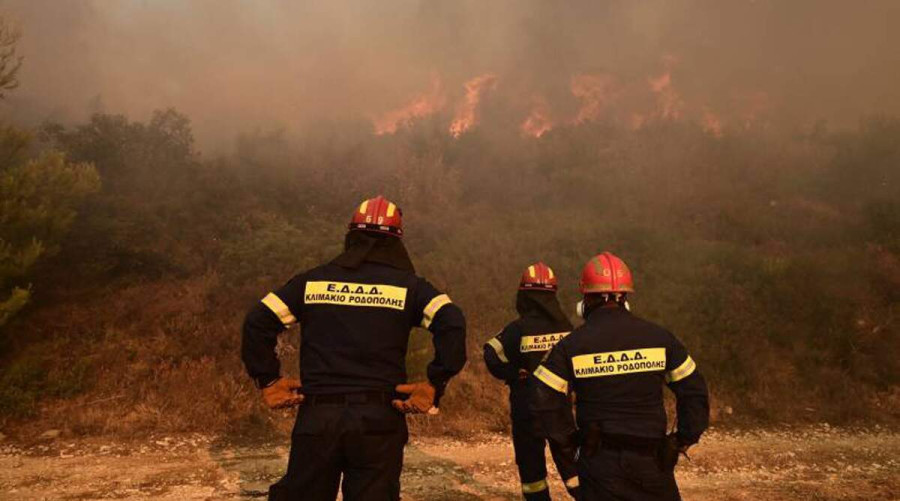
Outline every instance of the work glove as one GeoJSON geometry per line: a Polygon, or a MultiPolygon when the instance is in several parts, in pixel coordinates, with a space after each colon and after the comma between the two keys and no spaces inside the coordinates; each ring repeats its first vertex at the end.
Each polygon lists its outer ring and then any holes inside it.
{"type": "Polygon", "coordinates": [[[392,406],[400,412],[416,414],[419,413],[438,414],[438,409],[434,406],[435,402],[436,388],[428,381],[424,382],[403,384],[396,386],[395,391],[398,393],[410,395],[406,400],[396,399],[392,401],[392,406]]]}
{"type": "Polygon", "coordinates": [[[301,382],[297,379],[281,377],[268,386],[262,389],[263,398],[267,406],[271,409],[277,409],[293,407],[301,404],[305,398],[299,391],[301,387],[301,382]]]}
{"type": "Polygon", "coordinates": [[[671,433],[665,437],[659,449],[657,458],[660,469],[666,472],[673,471],[679,459],[680,454],[688,458],[687,451],[690,446],[681,442],[675,433],[671,433]]]}

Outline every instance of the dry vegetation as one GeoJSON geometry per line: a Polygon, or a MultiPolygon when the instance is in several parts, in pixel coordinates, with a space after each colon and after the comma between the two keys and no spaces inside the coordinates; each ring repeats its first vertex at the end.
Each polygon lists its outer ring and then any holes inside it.
{"type": "MultiPolygon", "coordinates": [[[[600,122],[555,129],[536,139],[485,125],[452,139],[436,121],[423,120],[393,135],[375,136],[367,123],[323,124],[298,138],[259,133],[241,136],[232,154],[208,157],[194,150],[190,122],[177,112],[165,110],[144,124],[114,115],[98,115],[79,126],[46,125],[30,148],[62,150],[71,162],[92,162],[102,181],[101,193],[89,197],[56,254],[30,275],[34,297],[28,308],[0,330],[0,425],[6,434],[28,436],[50,427],[79,435],[196,431],[263,435],[286,427],[290,418],[264,411],[238,360],[239,326],[246,307],[295,273],[338,253],[349,210],[363,198],[380,192],[402,204],[408,225],[406,241],[420,272],[448,291],[468,314],[471,363],[450,389],[442,418],[415,424],[423,432],[506,429],[505,391],[480,366],[480,344],[513,316],[513,286],[522,265],[539,258],[551,263],[563,279],[562,302],[574,304],[577,272],[586,257],[605,248],[623,255],[636,271],[639,291],[633,302],[639,314],[667,325],[686,342],[711,382],[717,423],[744,424],[774,421],[896,422],[900,408],[900,346],[897,323],[900,281],[900,122],[892,119],[866,119],[855,130],[777,132],[766,128],[734,129],[717,138],[690,123],[659,122],[635,131],[600,122]]],[[[428,333],[416,332],[409,358],[414,376],[428,357],[428,333]]],[[[286,370],[296,372],[296,330],[282,344],[286,370]]]]}

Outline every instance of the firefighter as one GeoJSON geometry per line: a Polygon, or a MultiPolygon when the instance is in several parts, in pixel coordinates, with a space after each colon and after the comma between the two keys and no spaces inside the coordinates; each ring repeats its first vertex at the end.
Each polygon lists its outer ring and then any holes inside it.
{"type": "Polygon", "coordinates": [[[632,275],[625,263],[611,253],[605,252],[592,258],[584,268],[581,278],[582,301],[578,309],[586,322],[559,342],[535,372],[533,408],[542,422],[545,433],[557,440],[580,444],[577,466],[584,500],[680,500],[674,472],[678,456],[698,441],[708,425],[709,407],[706,383],[686,349],[678,339],[665,329],[630,314],[626,296],[634,291],[632,275]],[[566,405],[566,394],[573,390],[577,394],[576,415],[578,433],[574,435],[564,422],[560,424],[552,411],[566,405]],[[676,395],[677,430],[667,435],[667,417],[663,402],[663,383],[676,395]]]}
{"type": "Polygon", "coordinates": [[[331,261],[297,275],[279,289],[267,295],[248,313],[243,327],[242,358],[249,374],[261,389],[265,403],[272,408],[300,406],[292,434],[290,455],[286,475],[269,489],[269,500],[336,500],[339,486],[345,501],[383,501],[399,499],[403,450],[409,436],[404,413],[434,413],[448,381],[463,368],[466,358],[464,318],[460,309],[426,280],[417,276],[402,241],[402,215],[399,207],[380,196],[363,202],[353,216],[345,239],[344,252],[331,261]],[[405,361],[410,330],[417,325],[432,331],[435,356],[427,367],[427,382],[407,384],[405,361]],[[278,333],[295,324],[301,325],[300,381],[282,377],[275,351],[278,333]]]}
{"type": "MultiPolygon", "coordinates": [[[[491,374],[509,386],[513,444],[523,493],[525,500],[549,500],[545,454],[546,439],[536,430],[538,425],[529,408],[528,376],[535,370],[552,347],[572,330],[572,325],[561,309],[556,296],[557,280],[551,268],[541,261],[528,267],[522,275],[516,298],[516,307],[519,317],[484,345],[484,360],[491,374]]],[[[551,441],[549,447],[558,471],[568,491],[574,499],[578,498],[579,481],[575,465],[575,447],[551,441]]],[[[568,420],[570,429],[575,430],[571,407],[567,405],[559,409],[561,422],[568,420]]]]}

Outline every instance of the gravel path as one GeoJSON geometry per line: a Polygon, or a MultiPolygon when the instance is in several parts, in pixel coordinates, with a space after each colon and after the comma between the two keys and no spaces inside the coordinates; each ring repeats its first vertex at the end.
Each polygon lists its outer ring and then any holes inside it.
{"type": "MultiPolygon", "coordinates": [[[[27,445],[0,443],[0,500],[86,500],[90,499],[181,500],[264,499],[266,487],[280,476],[286,463],[287,445],[232,445],[208,436],[157,437],[143,442],[120,443],[96,439],[68,440],[63,437],[47,437],[42,441],[27,445]]],[[[678,477],[685,500],[900,500],[900,434],[884,430],[850,431],[823,426],[773,431],[731,432],[711,431],[692,452],[692,461],[679,464],[678,477]]],[[[408,445],[403,480],[403,500],[519,500],[517,476],[508,437],[489,435],[466,441],[432,438],[416,438],[408,445]]],[[[551,473],[554,499],[566,499],[560,481],[551,473]]]]}

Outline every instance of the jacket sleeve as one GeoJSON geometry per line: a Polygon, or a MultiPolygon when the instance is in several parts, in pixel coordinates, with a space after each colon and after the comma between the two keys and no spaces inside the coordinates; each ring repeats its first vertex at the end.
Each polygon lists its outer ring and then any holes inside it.
{"type": "Polygon", "coordinates": [[[282,288],[265,296],[261,301],[252,307],[245,317],[242,332],[241,356],[248,373],[259,388],[264,388],[280,377],[280,363],[275,352],[278,334],[296,323],[302,300],[302,279],[296,276],[282,288]]]}
{"type": "Polygon", "coordinates": [[[567,344],[564,339],[550,351],[542,364],[537,368],[529,379],[528,386],[531,397],[529,401],[529,407],[538,420],[541,433],[545,438],[564,445],[573,445],[576,439],[575,435],[576,431],[570,408],[571,404],[568,397],[574,379],[567,350],[567,344]]]}
{"type": "Polygon", "coordinates": [[[489,371],[494,377],[503,381],[509,383],[518,379],[518,369],[510,360],[507,355],[507,346],[511,345],[514,338],[518,337],[514,331],[514,324],[510,324],[502,331],[487,341],[483,347],[483,355],[485,363],[489,371]]]}
{"type": "Polygon", "coordinates": [[[429,330],[432,334],[435,356],[427,368],[427,377],[437,390],[438,398],[442,395],[448,381],[462,370],[466,362],[466,328],[465,319],[461,310],[454,304],[447,295],[439,292],[427,281],[421,279],[417,290],[416,305],[417,315],[420,311],[420,325],[429,330]]]}
{"type": "Polygon", "coordinates": [[[697,443],[709,424],[709,404],[708,391],[705,379],[697,368],[696,364],[680,341],[672,335],[672,342],[667,355],[666,378],[668,386],[676,396],[677,434],[680,444],[689,445],[697,443]]]}

